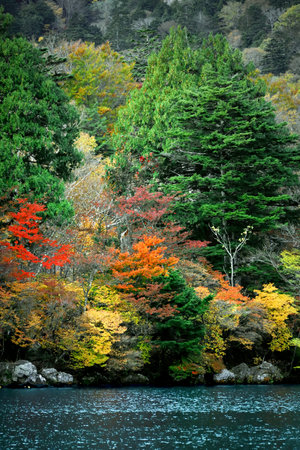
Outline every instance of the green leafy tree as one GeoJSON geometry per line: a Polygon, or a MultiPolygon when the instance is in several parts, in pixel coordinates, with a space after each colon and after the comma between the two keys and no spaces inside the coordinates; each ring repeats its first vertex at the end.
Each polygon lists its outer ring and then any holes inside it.
{"type": "Polygon", "coordinates": [[[52,10],[49,6],[46,1],[42,0],[34,0],[36,1],[21,2],[20,6],[10,30],[12,34],[21,34],[27,38],[35,37],[36,38],[42,35],[53,25],[55,20],[55,16],[52,10]]]}
{"type": "Polygon", "coordinates": [[[300,57],[299,53],[300,41],[300,3],[291,7],[281,15],[276,23],[266,46],[266,55],[264,59],[264,68],[265,72],[271,72],[276,75],[284,74],[288,70],[292,68],[292,70],[299,74],[299,65],[300,57]]]}
{"type": "Polygon", "coordinates": [[[107,42],[100,46],[96,46],[92,43],[86,43],[78,42],[68,46],[67,67],[67,71],[72,75],[64,82],[63,87],[66,92],[75,102],[82,111],[82,119],[81,128],[95,136],[98,145],[97,152],[99,153],[101,149],[105,149],[106,141],[105,135],[110,133],[119,108],[125,101],[126,96],[134,86],[131,70],[134,64],[128,65],[119,54],[111,49],[110,44],[107,42]]]}
{"type": "Polygon", "coordinates": [[[297,149],[287,147],[297,139],[289,133],[285,125],[276,123],[272,105],[264,100],[265,88],[263,83],[253,83],[248,76],[252,69],[243,65],[240,51],[232,51],[224,37],[218,35],[210,38],[204,42],[200,51],[193,51],[186,46],[183,30],[179,30],[166,39],[159,54],[151,58],[145,82],[139,91],[135,91],[121,114],[116,126],[117,132],[113,139],[116,147],[121,149],[115,158],[115,170],[125,170],[124,158],[130,156],[132,163],[136,157],[136,165],[132,164],[130,170],[140,172],[140,158],[153,153],[154,165],[150,165],[146,176],[153,179],[163,189],[170,192],[183,193],[181,200],[174,206],[180,222],[193,229],[195,233],[207,233],[203,237],[207,238],[209,225],[221,228],[236,244],[243,230],[249,226],[253,227],[253,234],[276,228],[294,214],[293,201],[282,189],[298,184],[297,177],[292,170],[296,167],[297,149]]]}
{"type": "Polygon", "coordinates": [[[8,29],[13,20],[13,16],[11,14],[7,13],[4,12],[4,10],[3,6],[0,6],[0,35],[2,36],[6,36],[8,29]]]}
{"type": "Polygon", "coordinates": [[[209,295],[203,299],[196,295],[195,290],[189,286],[178,270],[170,270],[168,277],[161,277],[156,280],[164,284],[161,293],[173,293],[171,305],[176,307],[177,313],[163,320],[156,322],[153,338],[153,345],[157,346],[152,361],[153,367],[159,368],[160,376],[164,379],[166,369],[172,378],[179,380],[192,377],[200,374],[197,370],[200,361],[204,335],[205,333],[203,319],[203,314],[207,311],[210,298],[209,295]]]}
{"type": "Polygon", "coordinates": [[[40,51],[21,38],[11,40],[7,39],[0,42],[0,65],[1,69],[0,82],[1,97],[0,102],[0,125],[1,129],[0,152],[0,192],[2,196],[7,190],[14,188],[18,192],[18,196],[33,194],[34,198],[42,199],[48,203],[48,215],[58,215],[69,216],[72,210],[71,206],[63,197],[64,187],[62,181],[70,178],[72,169],[78,165],[81,160],[81,153],[72,145],[77,133],[76,126],[78,119],[75,109],[69,105],[67,97],[48,75],[46,65],[40,51]]]}

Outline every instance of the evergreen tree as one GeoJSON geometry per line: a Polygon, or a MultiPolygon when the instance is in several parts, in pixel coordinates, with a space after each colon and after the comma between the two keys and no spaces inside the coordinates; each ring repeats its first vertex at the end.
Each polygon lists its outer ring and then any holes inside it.
{"type": "Polygon", "coordinates": [[[266,53],[263,64],[265,72],[271,72],[277,75],[284,73],[289,70],[291,63],[294,71],[299,75],[299,64],[300,54],[299,50],[300,44],[300,3],[291,7],[281,15],[276,23],[272,32],[270,38],[267,42],[266,53]]]}
{"type": "Polygon", "coordinates": [[[156,168],[156,172],[144,171],[147,177],[151,178],[164,190],[183,194],[181,200],[174,206],[180,222],[198,232],[205,232],[199,237],[207,239],[210,226],[219,227],[232,244],[236,245],[244,230],[249,226],[253,227],[253,234],[273,229],[290,219],[294,212],[293,201],[284,189],[297,184],[297,177],[292,171],[296,166],[297,150],[288,146],[297,138],[290,135],[285,125],[276,123],[272,105],[264,100],[265,89],[262,83],[254,83],[248,76],[252,68],[243,66],[240,51],[232,51],[224,37],[218,35],[210,38],[204,42],[200,51],[193,51],[185,45],[183,31],[179,30],[166,39],[158,56],[152,57],[143,87],[133,95],[120,117],[116,126],[117,134],[114,138],[115,145],[122,146],[122,151],[115,159],[116,168],[124,166],[124,157],[130,155],[131,161],[136,160],[136,169],[132,163],[132,171],[140,172],[139,159],[152,153],[154,162],[148,169],[156,168]]]}
{"type": "MultiPolygon", "coordinates": [[[[185,377],[179,374],[182,363],[187,362],[194,364],[199,364],[201,355],[203,338],[205,333],[202,316],[207,310],[211,296],[201,300],[196,294],[193,288],[189,286],[178,270],[170,270],[167,277],[158,277],[157,281],[163,283],[162,293],[173,293],[172,305],[176,305],[177,313],[161,321],[155,321],[153,343],[155,350],[151,368],[154,372],[158,370],[161,378],[166,381],[167,372],[176,379],[184,379],[185,377]]],[[[186,377],[192,374],[186,373],[186,377]]]]}
{"type": "Polygon", "coordinates": [[[0,196],[10,189],[15,188],[19,196],[33,194],[34,198],[38,198],[48,202],[48,215],[58,215],[69,216],[72,210],[71,206],[63,197],[64,186],[61,180],[69,180],[72,169],[78,165],[81,159],[81,154],[73,147],[73,142],[77,134],[76,127],[78,118],[75,109],[69,105],[67,97],[47,73],[46,63],[42,56],[40,51],[27,42],[22,38],[11,40],[7,39],[0,42],[0,89],[1,93],[0,106],[0,125],[1,129],[0,152],[0,196]]]}

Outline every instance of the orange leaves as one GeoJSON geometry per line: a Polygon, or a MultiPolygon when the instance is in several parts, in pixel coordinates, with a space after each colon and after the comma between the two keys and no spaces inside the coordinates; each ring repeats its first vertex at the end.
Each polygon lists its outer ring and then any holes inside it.
{"type": "Polygon", "coordinates": [[[121,282],[116,286],[118,290],[126,294],[126,299],[134,306],[138,313],[148,316],[155,316],[159,319],[163,319],[172,316],[177,310],[176,305],[170,305],[173,295],[170,293],[163,293],[163,283],[158,283],[152,280],[161,275],[167,277],[169,268],[174,266],[178,262],[178,258],[172,257],[166,257],[164,253],[166,248],[159,245],[165,240],[152,236],[143,235],[141,241],[133,245],[133,251],[131,254],[127,252],[123,253],[119,251],[115,251],[116,259],[111,265],[113,277],[121,282]]]}
{"type": "Polygon", "coordinates": [[[234,286],[231,286],[228,281],[223,279],[221,282],[221,288],[217,293],[215,300],[221,300],[234,304],[241,304],[250,300],[248,297],[243,295],[241,292],[242,287],[238,285],[234,286]]]}
{"type": "MultiPolygon", "coordinates": [[[[125,280],[136,287],[144,281],[160,275],[168,275],[168,268],[173,266],[178,262],[178,258],[172,257],[166,258],[164,255],[165,247],[158,246],[163,242],[163,239],[158,238],[155,236],[148,236],[144,235],[141,241],[133,246],[133,253],[129,254],[128,252],[122,253],[120,251],[116,251],[118,258],[112,265],[112,274],[118,279],[125,280]]],[[[128,289],[128,286],[118,285],[124,289],[128,289]]]]}

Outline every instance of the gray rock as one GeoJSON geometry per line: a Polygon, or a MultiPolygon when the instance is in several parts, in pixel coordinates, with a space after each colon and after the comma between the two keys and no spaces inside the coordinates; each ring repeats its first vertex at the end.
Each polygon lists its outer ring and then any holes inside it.
{"type": "Polygon", "coordinates": [[[137,373],[138,374],[131,374],[121,379],[121,383],[124,384],[141,384],[145,385],[149,383],[149,379],[145,376],[141,374],[137,373]]]}
{"type": "Polygon", "coordinates": [[[227,369],[223,369],[220,373],[216,374],[215,374],[213,378],[216,383],[223,384],[227,384],[234,383],[235,381],[235,374],[227,369]]]}
{"type": "Polygon", "coordinates": [[[39,375],[36,366],[27,360],[20,360],[16,362],[0,362],[0,386],[22,386],[27,385],[35,387],[47,386],[49,383],[57,386],[64,385],[62,386],[73,384],[73,376],[70,374],[62,372],[58,372],[55,368],[43,369],[39,375]]]}
{"type": "Polygon", "coordinates": [[[258,384],[265,383],[269,383],[281,381],[283,379],[283,375],[282,374],[278,368],[272,364],[268,362],[264,362],[257,366],[255,366],[250,368],[249,373],[248,380],[247,378],[248,383],[258,384]]]}
{"type": "Polygon", "coordinates": [[[63,372],[58,372],[57,379],[58,384],[69,385],[73,383],[73,376],[70,374],[63,372]]]}
{"type": "Polygon", "coordinates": [[[42,375],[38,374],[34,374],[28,378],[26,382],[26,384],[27,384],[34,387],[43,387],[47,386],[47,382],[45,378],[42,375]]]}
{"type": "Polygon", "coordinates": [[[243,363],[240,364],[230,369],[235,375],[236,379],[235,381],[238,383],[246,383],[250,374],[250,369],[247,364],[243,363]]]}
{"type": "Polygon", "coordinates": [[[54,384],[58,382],[58,371],[54,368],[45,368],[41,370],[41,375],[49,382],[54,384]]]}
{"type": "Polygon", "coordinates": [[[63,372],[59,372],[54,368],[49,368],[45,369],[42,369],[41,374],[50,384],[57,385],[69,385],[73,383],[73,376],[70,374],[63,372]]]}
{"type": "Polygon", "coordinates": [[[18,384],[26,384],[31,382],[28,380],[33,380],[31,381],[35,382],[37,375],[37,368],[31,362],[27,361],[18,361],[15,363],[13,363],[12,377],[12,381],[18,384]]]}
{"type": "Polygon", "coordinates": [[[0,385],[5,386],[22,386],[26,385],[35,386],[44,386],[47,384],[45,378],[38,374],[37,371],[36,366],[30,362],[26,360],[21,360],[14,362],[4,362],[0,363],[0,385]]]}

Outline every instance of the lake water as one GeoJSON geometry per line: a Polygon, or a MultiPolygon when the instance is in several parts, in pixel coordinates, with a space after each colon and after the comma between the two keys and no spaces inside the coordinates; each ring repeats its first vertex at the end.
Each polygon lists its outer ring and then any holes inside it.
{"type": "Polygon", "coordinates": [[[206,449],[300,449],[300,386],[277,385],[275,386],[217,386],[213,387],[133,388],[78,389],[74,388],[16,389],[0,389],[0,449],[60,450],[69,449],[206,449]]]}

